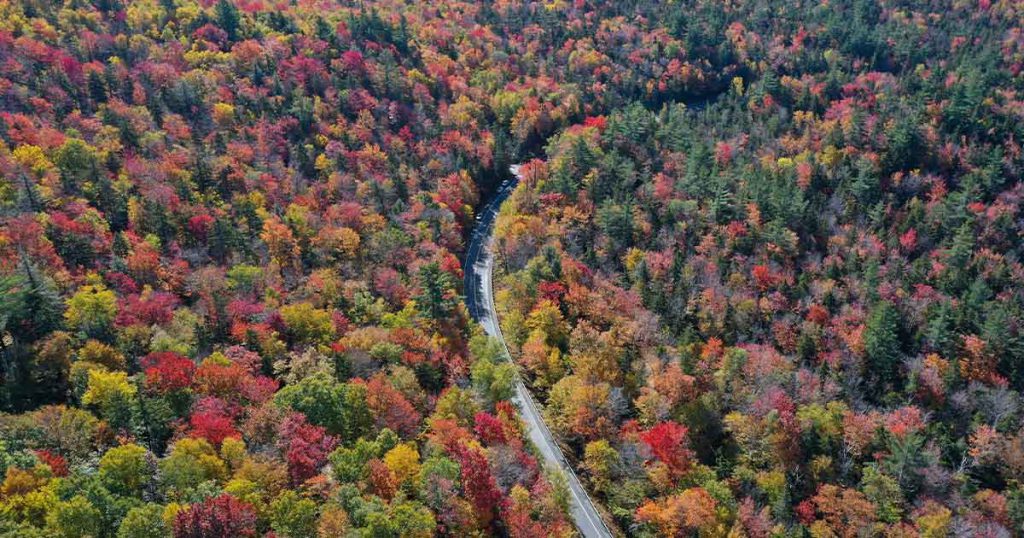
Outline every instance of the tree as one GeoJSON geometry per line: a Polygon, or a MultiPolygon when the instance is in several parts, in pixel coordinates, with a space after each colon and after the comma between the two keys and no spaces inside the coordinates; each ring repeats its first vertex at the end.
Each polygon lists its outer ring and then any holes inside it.
{"type": "Polygon", "coordinates": [[[173,352],[157,352],[148,355],[142,359],[141,364],[145,377],[145,387],[160,394],[165,394],[185,390],[191,385],[196,369],[195,363],[190,359],[173,352]]]}
{"type": "Polygon", "coordinates": [[[204,439],[184,438],[177,441],[172,447],[169,455],[159,462],[159,467],[163,484],[173,492],[183,492],[208,480],[219,480],[227,476],[227,467],[219,457],[210,443],[204,439]]]}
{"type": "Polygon", "coordinates": [[[357,439],[369,431],[373,421],[368,405],[367,389],[365,385],[355,383],[341,384],[322,372],[301,380],[298,384],[286,386],[275,395],[274,401],[280,407],[287,408],[303,413],[312,424],[323,426],[331,435],[339,435],[342,439],[351,440],[357,439]]]}
{"type": "Polygon", "coordinates": [[[277,535],[286,538],[304,538],[316,535],[318,506],[313,500],[300,497],[296,491],[286,490],[270,504],[270,525],[277,535]]]}
{"type": "Polygon", "coordinates": [[[621,461],[619,453],[604,438],[587,444],[584,451],[584,458],[582,466],[590,475],[593,486],[596,491],[608,494],[615,478],[618,474],[621,461]]]}
{"type": "Polygon", "coordinates": [[[218,26],[225,31],[229,40],[233,42],[238,39],[238,32],[240,24],[240,15],[238,9],[233,3],[228,0],[219,0],[215,9],[218,26]]]}
{"type": "Polygon", "coordinates": [[[154,503],[148,503],[130,509],[125,516],[120,525],[117,532],[117,538],[165,538],[171,533],[164,519],[164,507],[154,503]]]}
{"type": "Polygon", "coordinates": [[[385,454],[383,460],[388,469],[392,472],[399,484],[408,484],[419,475],[420,469],[419,454],[414,445],[408,443],[404,443],[395,446],[385,454]]]}
{"type": "Polygon", "coordinates": [[[502,495],[492,474],[486,457],[481,449],[470,447],[463,443],[455,447],[454,456],[460,467],[462,484],[466,491],[466,495],[474,507],[478,519],[482,525],[487,526],[496,515],[501,503],[502,495]]]}
{"type": "Polygon", "coordinates": [[[278,444],[284,453],[288,466],[289,475],[294,485],[300,485],[305,481],[315,476],[327,462],[328,456],[337,444],[336,438],[327,435],[324,428],[308,424],[305,417],[299,413],[294,413],[285,418],[279,427],[278,444]]]}
{"type": "Polygon", "coordinates": [[[327,344],[334,338],[334,326],[332,317],[329,311],[314,308],[310,303],[299,303],[282,307],[280,312],[290,335],[297,344],[327,344]]]}
{"type": "Polygon", "coordinates": [[[66,501],[59,502],[51,508],[46,518],[46,526],[49,531],[63,538],[89,538],[102,535],[102,519],[100,511],[85,497],[81,495],[77,495],[66,501]]]}
{"type": "Polygon", "coordinates": [[[129,428],[132,422],[132,411],[136,402],[137,390],[136,386],[130,382],[126,373],[122,372],[113,372],[97,369],[88,371],[88,383],[86,392],[82,395],[82,404],[87,405],[92,405],[99,409],[100,415],[112,425],[119,428],[129,428]]]}
{"type": "Polygon", "coordinates": [[[704,488],[697,487],[687,489],[678,494],[671,496],[659,503],[648,501],[637,509],[636,517],[639,522],[654,524],[662,536],[677,536],[684,535],[683,530],[693,532],[708,528],[715,522],[717,502],[704,488]]]}
{"type": "Polygon", "coordinates": [[[67,193],[78,193],[83,187],[84,182],[91,179],[97,179],[101,172],[99,160],[94,149],[82,140],[77,138],[68,138],[55,154],[54,163],[60,171],[63,189],[67,193]]]}
{"type": "Polygon", "coordinates": [[[231,536],[240,538],[257,536],[257,518],[251,506],[227,494],[222,494],[216,497],[194,504],[187,509],[180,511],[174,519],[174,538],[217,538],[231,536]]]}
{"type": "Polygon", "coordinates": [[[478,359],[471,369],[471,375],[474,387],[485,399],[492,406],[498,402],[510,400],[513,396],[516,376],[515,367],[507,362],[494,363],[487,359],[478,359]]]}
{"type": "Polygon", "coordinates": [[[692,454],[687,445],[688,428],[673,421],[666,421],[658,424],[651,429],[640,434],[640,439],[649,446],[654,455],[669,468],[673,475],[678,476],[687,471],[690,467],[692,454]]]}
{"type": "Polygon", "coordinates": [[[875,380],[876,384],[867,390],[877,395],[882,394],[882,390],[893,388],[899,377],[899,370],[901,362],[900,321],[899,313],[891,303],[884,301],[875,306],[868,318],[863,335],[864,346],[866,357],[866,372],[869,379],[875,380]]]}
{"type": "Polygon", "coordinates": [[[109,490],[127,496],[135,496],[141,493],[143,489],[152,477],[152,469],[148,453],[145,448],[135,444],[127,444],[108,450],[99,461],[99,477],[109,490]]]}
{"type": "Polygon", "coordinates": [[[435,535],[437,524],[432,513],[418,502],[402,501],[390,505],[387,511],[379,511],[368,514],[364,532],[369,536],[397,536],[413,538],[428,538],[435,535]]]}
{"type": "Polygon", "coordinates": [[[419,288],[419,292],[414,298],[419,310],[426,319],[438,322],[450,319],[454,310],[459,302],[459,297],[456,291],[456,284],[450,273],[441,269],[440,265],[435,261],[422,266],[419,270],[417,276],[419,288]]]}
{"type": "Polygon", "coordinates": [[[88,337],[102,339],[107,336],[117,313],[117,301],[115,293],[109,290],[99,282],[82,287],[68,300],[64,318],[71,329],[80,331],[88,337]]]}

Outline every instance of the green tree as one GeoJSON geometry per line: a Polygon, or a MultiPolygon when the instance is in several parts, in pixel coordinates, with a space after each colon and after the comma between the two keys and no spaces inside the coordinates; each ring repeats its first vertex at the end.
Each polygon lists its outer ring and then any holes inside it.
{"type": "Polygon", "coordinates": [[[900,315],[897,309],[886,300],[876,305],[869,315],[863,335],[866,357],[867,378],[875,384],[868,390],[877,395],[884,394],[885,390],[890,390],[898,380],[901,358],[900,325],[900,315]]]}
{"type": "Polygon", "coordinates": [[[290,337],[297,343],[320,344],[328,344],[333,338],[335,333],[331,313],[326,310],[314,308],[310,303],[298,303],[285,306],[280,309],[281,316],[285,323],[290,337]]]}
{"type": "Polygon", "coordinates": [[[112,372],[99,369],[93,369],[88,372],[88,382],[87,389],[82,398],[82,404],[91,405],[99,409],[100,415],[113,426],[119,428],[130,428],[132,421],[132,414],[136,401],[138,389],[134,384],[130,382],[125,372],[112,372]]]}
{"type": "Polygon", "coordinates": [[[151,472],[146,449],[136,444],[126,444],[109,450],[104,454],[99,463],[99,476],[108,489],[113,492],[128,496],[134,496],[140,494],[151,477],[151,472]]]}
{"type": "Polygon", "coordinates": [[[67,501],[59,502],[49,510],[46,520],[46,528],[56,536],[62,538],[92,538],[101,536],[102,530],[101,526],[102,520],[100,511],[84,496],[78,495],[67,501]]]}
{"type": "Polygon", "coordinates": [[[108,334],[117,313],[117,298],[114,292],[107,289],[102,283],[97,282],[81,287],[67,302],[67,309],[65,313],[65,320],[71,329],[80,331],[88,337],[102,340],[108,334]]]}
{"type": "Polygon", "coordinates": [[[195,487],[206,481],[213,480],[220,480],[226,477],[228,472],[227,466],[218,456],[212,445],[204,439],[184,438],[174,444],[169,455],[159,462],[159,467],[163,484],[174,492],[182,492],[195,487]]]}
{"type": "Polygon", "coordinates": [[[269,511],[270,525],[277,535],[288,538],[302,538],[316,535],[317,517],[318,510],[316,502],[307,498],[303,498],[296,492],[292,490],[286,490],[271,503],[269,511]]]}
{"type": "Polygon", "coordinates": [[[477,391],[481,395],[492,405],[500,401],[510,400],[514,394],[515,378],[516,374],[514,366],[506,361],[497,364],[486,359],[480,359],[472,366],[471,375],[474,387],[477,391]]]}
{"type": "Polygon", "coordinates": [[[437,262],[432,262],[421,267],[418,272],[419,293],[415,297],[416,304],[424,317],[436,322],[443,321],[451,318],[453,312],[459,303],[460,299],[456,289],[456,282],[450,273],[441,269],[437,262]]]}
{"type": "Polygon", "coordinates": [[[116,538],[165,538],[171,535],[170,530],[163,519],[164,507],[154,503],[150,503],[130,509],[121,523],[116,534],[116,538]]]}
{"type": "Polygon", "coordinates": [[[428,509],[418,502],[398,502],[389,506],[387,510],[371,512],[366,518],[366,527],[364,531],[367,536],[379,537],[410,538],[428,538],[434,535],[436,524],[433,514],[428,509]]]}
{"type": "Polygon", "coordinates": [[[230,0],[219,0],[216,6],[216,18],[218,26],[227,34],[229,40],[234,41],[238,38],[238,33],[240,25],[240,14],[238,8],[230,0]]]}
{"type": "Polygon", "coordinates": [[[590,475],[592,484],[597,491],[607,494],[609,492],[621,462],[620,456],[617,450],[609,444],[608,440],[602,439],[587,444],[584,453],[583,467],[590,475]]]}
{"type": "Polygon", "coordinates": [[[340,383],[324,372],[318,372],[280,390],[275,397],[275,403],[279,406],[284,407],[303,413],[311,423],[325,427],[331,434],[340,435],[346,440],[354,440],[368,432],[373,422],[366,400],[366,387],[362,384],[348,384],[340,383]]]}

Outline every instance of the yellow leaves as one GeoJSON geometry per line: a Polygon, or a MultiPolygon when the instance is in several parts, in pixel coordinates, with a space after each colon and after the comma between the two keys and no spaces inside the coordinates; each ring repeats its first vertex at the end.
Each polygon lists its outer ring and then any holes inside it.
{"type": "Polygon", "coordinates": [[[231,53],[212,50],[198,50],[194,49],[184,53],[184,58],[190,67],[199,69],[206,68],[220,64],[231,63],[231,53]]]}
{"type": "Polygon", "coordinates": [[[544,9],[550,12],[557,11],[564,11],[568,7],[568,3],[564,0],[550,0],[544,3],[544,9]]]}
{"type": "Polygon", "coordinates": [[[794,123],[797,125],[809,126],[813,126],[816,119],[816,114],[812,111],[807,111],[799,110],[794,112],[794,123]]]}
{"type": "Polygon", "coordinates": [[[12,467],[7,470],[6,476],[0,488],[0,494],[3,498],[19,495],[25,495],[42,487],[49,481],[49,476],[40,468],[29,470],[12,467]]]}
{"type": "Polygon", "coordinates": [[[758,473],[755,481],[757,485],[767,496],[771,504],[776,504],[784,501],[784,497],[786,489],[786,475],[781,471],[775,470],[758,473]]]}
{"type": "Polygon", "coordinates": [[[384,463],[394,475],[399,483],[403,483],[413,480],[419,473],[420,469],[419,454],[415,446],[408,443],[397,445],[386,453],[384,457],[384,463]]]}
{"type": "Polygon", "coordinates": [[[241,439],[233,437],[228,437],[222,441],[220,452],[220,457],[233,469],[239,469],[247,457],[246,446],[245,442],[241,439]]]}
{"type": "Polygon", "coordinates": [[[125,368],[125,357],[113,347],[96,340],[89,339],[78,352],[78,360],[102,365],[111,370],[120,370],[125,368]]]}
{"type": "Polygon", "coordinates": [[[353,229],[346,227],[338,228],[326,228],[320,231],[317,237],[317,250],[322,252],[330,256],[335,256],[342,259],[351,260],[356,258],[359,252],[359,247],[361,243],[360,235],[353,229]]]}
{"type": "Polygon", "coordinates": [[[448,107],[447,113],[443,119],[445,125],[459,129],[469,129],[475,127],[476,123],[482,112],[480,106],[472,101],[465,95],[461,95],[457,101],[448,107]]]}
{"type": "Polygon", "coordinates": [[[213,105],[212,112],[213,120],[222,127],[229,127],[233,124],[235,117],[235,108],[232,104],[218,102],[213,105]]]}
{"type": "Polygon", "coordinates": [[[282,266],[288,266],[297,263],[301,250],[290,228],[279,220],[275,218],[264,220],[260,239],[266,244],[268,252],[272,259],[282,266]]]}
{"type": "Polygon", "coordinates": [[[220,480],[226,478],[228,471],[227,466],[218,456],[211,444],[204,439],[190,438],[183,438],[175,443],[171,450],[170,455],[160,462],[160,467],[165,483],[171,487],[180,490],[195,486],[205,481],[213,479],[220,480]]]}
{"type": "Polygon", "coordinates": [[[554,303],[548,300],[543,300],[531,311],[526,320],[526,326],[532,331],[541,331],[546,337],[546,343],[553,346],[558,344],[564,339],[566,330],[565,324],[560,310],[554,303]]]}
{"type": "Polygon", "coordinates": [[[300,342],[325,344],[330,342],[334,335],[333,321],[329,311],[315,308],[309,303],[298,303],[285,306],[280,309],[280,314],[288,329],[289,334],[296,340],[300,342]]]}
{"type": "Polygon", "coordinates": [[[744,96],[744,83],[742,77],[737,77],[733,78],[731,82],[733,91],[739,96],[744,96]]]}
{"type": "Polygon", "coordinates": [[[627,271],[631,273],[635,271],[640,262],[644,259],[644,252],[637,248],[631,247],[623,257],[623,262],[627,271]]]}
{"type": "Polygon", "coordinates": [[[84,286],[73,296],[67,302],[67,309],[64,315],[68,324],[71,329],[88,331],[93,328],[104,327],[112,322],[117,312],[117,299],[115,293],[98,283],[84,286]]]}
{"type": "Polygon", "coordinates": [[[53,168],[53,164],[45,155],[42,149],[34,145],[20,145],[12,152],[12,156],[17,163],[31,171],[37,176],[41,176],[53,168]]]}
{"type": "Polygon", "coordinates": [[[24,470],[13,467],[8,469],[6,477],[0,489],[0,497],[4,498],[0,506],[0,512],[6,517],[17,521],[28,522],[41,527],[49,510],[59,501],[49,475],[49,469],[44,466],[38,466],[30,470],[24,470]]]}
{"type": "Polygon", "coordinates": [[[950,526],[952,518],[952,512],[947,508],[934,501],[925,501],[924,505],[918,512],[921,514],[914,520],[920,532],[921,538],[941,538],[949,535],[950,526]]]}
{"type": "Polygon", "coordinates": [[[112,372],[95,369],[88,372],[88,382],[87,389],[82,398],[82,403],[86,405],[97,405],[102,407],[115,402],[126,402],[135,396],[137,392],[137,387],[129,382],[127,373],[118,371],[112,372]]]}
{"type": "Polygon", "coordinates": [[[326,155],[321,153],[316,158],[314,164],[315,169],[322,174],[326,174],[333,167],[333,163],[326,155]]]}

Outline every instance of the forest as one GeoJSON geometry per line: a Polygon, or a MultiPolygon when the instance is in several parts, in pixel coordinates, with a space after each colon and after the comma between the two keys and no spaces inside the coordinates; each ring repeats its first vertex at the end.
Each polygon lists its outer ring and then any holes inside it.
{"type": "Polygon", "coordinates": [[[290,0],[0,0],[0,538],[568,537],[578,535],[565,476],[543,461],[513,400],[519,378],[542,405],[546,423],[614,535],[699,537],[1024,536],[1024,213],[1024,6],[1008,0],[539,0],[290,0]],[[486,335],[464,304],[463,263],[480,208],[511,179],[518,179],[495,224],[495,301],[505,343],[486,335]]]}

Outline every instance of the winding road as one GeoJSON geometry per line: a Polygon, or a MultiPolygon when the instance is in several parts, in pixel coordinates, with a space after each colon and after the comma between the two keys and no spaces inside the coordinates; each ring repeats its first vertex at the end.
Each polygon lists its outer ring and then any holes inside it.
{"type": "MultiPolygon", "coordinates": [[[[507,181],[490,201],[479,212],[464,263],[464,286],[466,304],[472,317],[482,324],[487,334],[499,340],[510,360],[511,356],[500,329],[493,299],[492,275],[494,261],[491,250],[494,222],[501,205],[511,193],[520,178],[518,164],[509,168],[515,179],[507,181]]],[[[547,467],[559,470],[566,479],[570,493],[570,512],[579,531],[585,538],[612,536],[591,499],[565,458],[544,421],[538,406],[527,388],[517,374],[514,398],[513,399],[528,430],[529,438],[537,448],[547,467]]]]}

